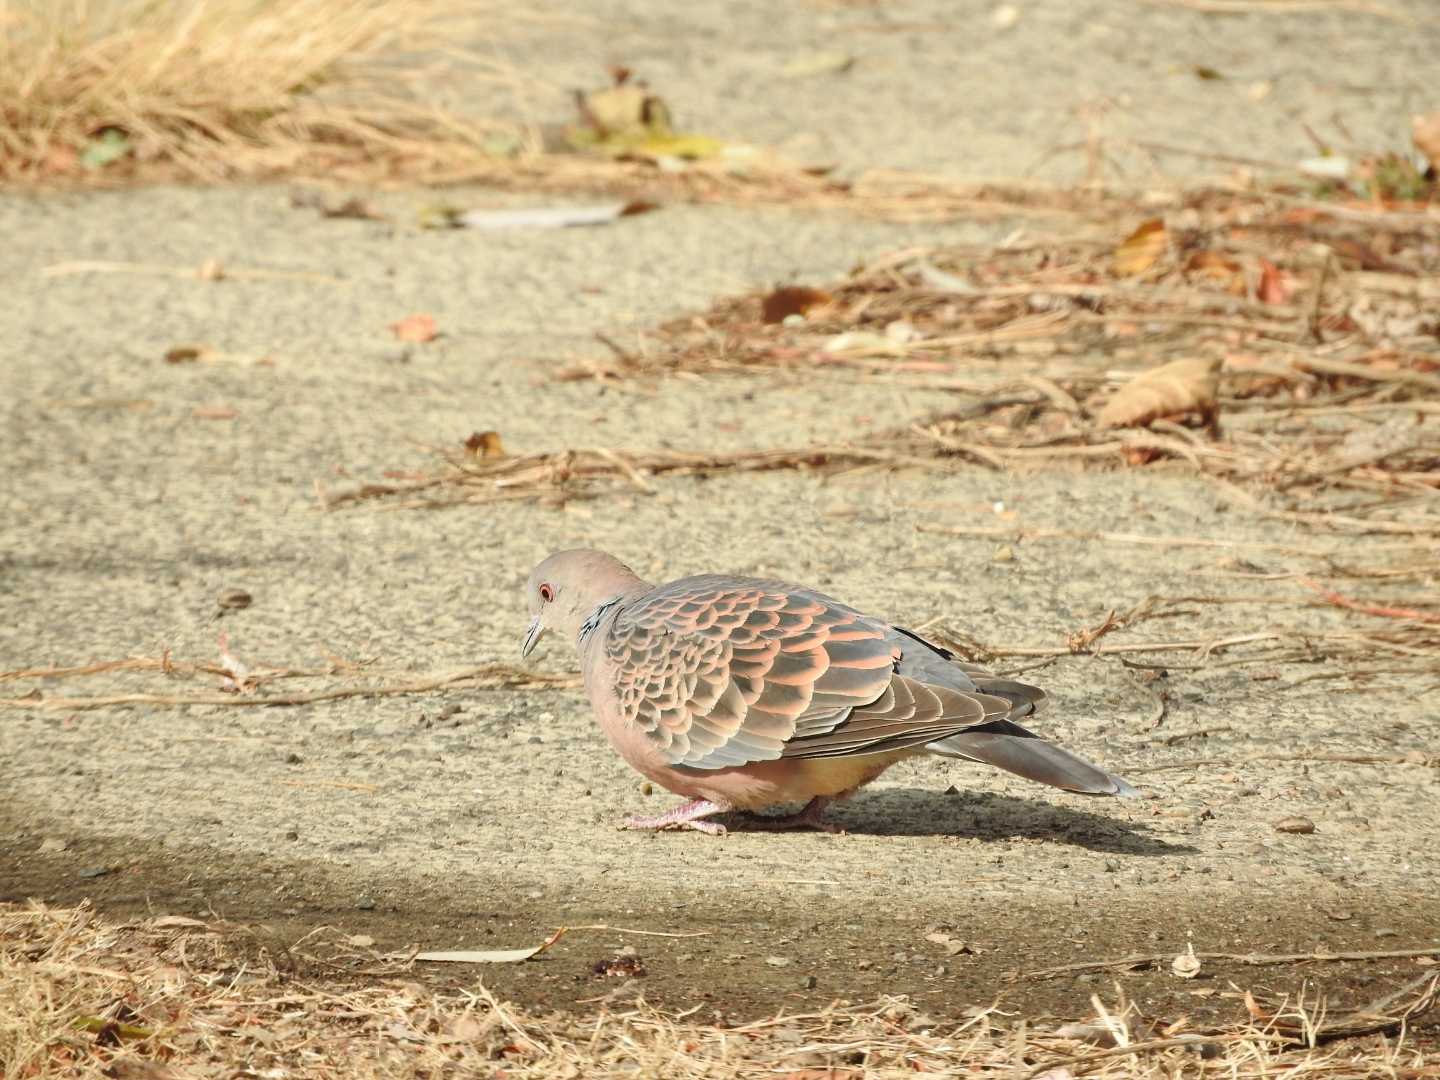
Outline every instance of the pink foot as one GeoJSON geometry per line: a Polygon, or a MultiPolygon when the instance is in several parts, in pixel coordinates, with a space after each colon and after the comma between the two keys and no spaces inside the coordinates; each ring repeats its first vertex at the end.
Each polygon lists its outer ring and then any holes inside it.
{"type": "Polygon", "coordinates": [[[823,820],[823,815],[826,807],[833,800],[827,797],[817,796],[809,801],[803,809],[794,814],[776,817],[755,816],[753,820],[757,829],[770,830],[810,829],[828,833],[843,833],[843,827],[823,820]]]}
{"type": "Polygon", "coordinates": [[[728,807],[703,799],[694,799],[660,815],[652,817],[634,816],[627,818],[622,824],[621,828],[641,830],[693,829],[710,835],[723,836],[728,831],[722,824],[701,820],[709,815],[726,811],[728,807]]]}

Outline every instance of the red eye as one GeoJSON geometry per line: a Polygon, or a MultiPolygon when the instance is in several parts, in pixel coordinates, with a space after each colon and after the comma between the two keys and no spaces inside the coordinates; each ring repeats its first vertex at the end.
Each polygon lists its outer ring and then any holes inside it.
{"type": "Polygon", "coordinates": [[[554,597],[554,591],[551,585],[547,583],[544,583],[539,586],[539,593],[542,601],[548,603],[553,601],[554,597]]]}

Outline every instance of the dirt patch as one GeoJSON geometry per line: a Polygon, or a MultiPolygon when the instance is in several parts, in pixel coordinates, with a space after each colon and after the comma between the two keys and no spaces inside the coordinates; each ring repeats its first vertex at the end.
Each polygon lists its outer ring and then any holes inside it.
{"type": "MultiPolygon", "coordinates": [[[[250,924],[256,945],[278,955],[322,925],[373,938],[380,953],[423,948],[505,948],[537,944],[559,925],[601,924],[703,936],[671,938],[578,930],[536,961],[479,968],[416,964],[412,974],[437,988],[463,988],[479,976],[499,997],[533,1008],[581,1008],[615,989],[593,966],[628,946],[643,958],[645,999],[664,1009],[704,1008],[736,1021],[771,1015],[778,1006],[805,1011],[839,999],[860,1001],[903,992],[937,1015],[960,1016],[967,1007],[990,1004],[1031,1017],[1089,1015],[1089,995],[1118,985],[1152,1015],[1189,1015],[1199,1027],[1231,1024],[1243,1017],[1235,987],[1274,996],[1308,985],[1334,1004],[1361,1003],[1421,972],[1412,957],[1249,965],[1238,959],[1204,959],[1201,978],[1180,980],[1169,971],[1169,955],[1183,953],[1187,939],[1234,953],[1440,952],[1433,899],[1421,895],[1249,893],[1205,889],[1189,896],[1116,884],[1105,894],[1037,897],[1020,890],[1000,901],[980,890],[968,896],[962,879],[943,895],[921,895],[873,878],[848,885],[796,877],[738,897],[732,880],[646,882],[618,872],[599,890],[540,900],[490,875],[463,874],[445,883],[406,880],[275,855],[245,857],[208,847],[113,837],[78,838],[61,853],[37,854],[39,838],[12,823],[0,865],[1,901],[35,897],[59,906],[90,898],[102,915],[120,919],[172,914],[250,924]],[[1149,970],[1101,969],[1036,978],[1030,975],[1056,966],[1151,953],[1167,958],[1149,970]]],[[[1130,856],[1184,858],[1195,849],[1146,839],[1140,831],[1108,829],[1087,814],[1051,812],[1046,832],[1076,835],[1078,845],[1130,856]]],[[[629,838],[637,846],[693,844],[697,837],[629,838]]],[[[801,846],[880,842],[858,836],[799,840],[801,846]]],[[[999,800],[1001,812],[1034,811],[1019,800],[999,800]]],[[[751,838],[738,833],[725,844],[739,846],[751,838]]]]}

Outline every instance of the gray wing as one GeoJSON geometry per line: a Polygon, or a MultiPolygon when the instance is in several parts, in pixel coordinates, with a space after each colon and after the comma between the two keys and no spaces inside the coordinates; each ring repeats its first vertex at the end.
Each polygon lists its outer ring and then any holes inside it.
{"type": "Polygon", "coordinates": [[[619,611],[607,629],[603,647],[614,669],[621,717],[643,729],[671,765],[716,769],[781,758],[872,754],[924,745],[1013,712],[1011,699],[983,691],[957,666],[948,682],[933,682],[919,669],[906,673],[906,638],[893,628],[818,593],[781,583],[717,576],[686,578],[660,587],[619,611]]]}

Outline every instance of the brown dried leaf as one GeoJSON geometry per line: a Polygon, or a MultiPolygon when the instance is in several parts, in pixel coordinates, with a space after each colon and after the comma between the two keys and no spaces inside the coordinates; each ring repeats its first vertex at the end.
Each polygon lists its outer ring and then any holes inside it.
{"type": "Polygon", "coordinates": [[[471,454],[478,458],[497,458],[506,456],[499,433],[492,430],[481,432],[474,432],[465,440],[464,445],[471,454]]]}
{"type": "Polygon", "coordinates": [[[1261,302],[1271,304],[1287,304],[1294,294],[1296,283],[1292,275],[1276,266],[1267,260],[1261,259],[1261,278],[1257,290],[1257,297],[1261,302]]]}
{"type": "Polygon", "coordinates": [[[785,286],[776,289],[764,298],[762,305],[762,321],[768,324],[779,323],[792,314],[808,315],[811,311],[833,302],[832,294],[822,290],[803,286],[785,286]]]}
{"type": "Polygon", "coordinates": [[[429,314],[416,314],[391,324],[389,328],[398,339],[405,342],[422,343],[433,341],[439,334],[435,319],[429,314]]]}
{"type": "Polygon", "coordinates": [[[1168,235],[1163,219],[1155,218],[1142,222],[1114,251],[1114,272],[1121,277],[1138,275],[1151,268],[1167,250],[1168,235]]]}
{"type": "Polygon", "coordinates": [[[1436,173],[1440,173],[1440,109],[1427,114],[1418,114],[1412,117],[1412,136],[1415,146],[1426,158],[1436,173]]]}
{"type": "Polygon", "coordinates": [[[1243,271],[1240,265],[1220,252],[1211,250],[1201,250],[1193,253],[1186,262],[1185,267],[1187,273],[1210,282],[1230,292],[1243,295],[1245,289],[1245,281],[1243,271]]]}
{"type": "Polygon", "coordinates": [[[1113,395],[1100,411],[1097,422],[1101,428],[1143,426],[1155,419],[1193,413],[1208,415],[1214,412],[1221,359],[1188,358],[1169,363],[1138,375],[1113,395]]]}

